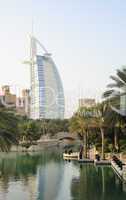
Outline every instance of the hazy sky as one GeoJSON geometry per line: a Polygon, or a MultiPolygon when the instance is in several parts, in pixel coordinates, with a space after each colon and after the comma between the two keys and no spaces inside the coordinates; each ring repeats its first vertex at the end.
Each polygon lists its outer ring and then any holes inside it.
{"type": "Polygon", "coordinates": [[[120,67],[126,64],[126,0],[46,0],[0,0],[0,78],[0,84],[9,84],[15,87],[29,87],[29,67],[22,64],[23,59],[28,58],[29,52],[29,33],[31,33],[32,21],[32,17],[34,17],[34,34],[52,54],[63,81],[64,91],[65,89],[67,115],[71,113],[77,104],[77,100],[79,96],[84,97],[93,97],[98,98],[109,81],[109,76],[115,73],[115,69],[120,67]]]}

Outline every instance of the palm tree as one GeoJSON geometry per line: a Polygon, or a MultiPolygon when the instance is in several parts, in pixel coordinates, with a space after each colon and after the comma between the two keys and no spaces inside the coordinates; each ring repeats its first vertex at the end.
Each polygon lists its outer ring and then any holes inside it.
{"type": "Polygon", "coordinates": [[[107,115],[106,116],[106,120],[105,118],[106,124],[109,124],[110,128],[112,128],[114,132],[114,147],[117,152],[119,151],[119,139],[118,134],[120,130],[124,125],[125,124],[125,120],[124,117],[119,114],[111,109],[111,106],[110,108],[107,115]]]}
{"type": "Polygon", "coordinates": [[[94,108],[94,110],[95,116],[93,116],[91,124],[92,122],[92,125],[90,126],[95,127],[100,129],[100,130],[102,142],[102,159],[105,159],[104,146],[104,141],[105,143],[104,138],[105,134],[105,130],[107,126],[105,119],[106,116],[108,112],[108,106],[107,102],[101,102],[103,103],[98,103],[94,108]]]}
{"type": "Polygon", "coordinates": [[[111,106],[112,110],[113,110],[123,116],[126,116],[126,114],[122,109],[120,105],[120,101],[122,97],[125,97],[126,99],[126,68],[121,69],[123,70],[117,70],[116,75],[117,76],[110,76],[110,77],[113,81],[113,83],[112,83],[107,86],[109,89],[103,93],[102,97],[105,99],[109,100],[109,102],[111,106]]]}
{"type": "Polygon", "coordinates": [[[87,143],[89,129],[90,127],[90,110],[87,108],[83,108],[85,107],[81,108],[80,108],[77,113],[75,113],[73,117],[72,117],[70,121],[69,126],[70,131],[76,133],[83,139],[84,153],[84,157],[87,158],[87,147],[88,143],[87,145],[88,141],[87,143]]]}
{"type": "Polygon", "coordinates": [[[118,152],[119,148],[118,141],[117,137],[118,138],[117,130],[124,125],[125,121],[126,113],[125,106],[122,106],[122,101],[126,101],[126,69],[124,66],[122,70],[117,70],[116,72],[116,76],[110,76],[110,77],[113,81],[114,82],[110,84],[106,87],[110,88],[110,89],[104,92],[102,97],[108,101],[110,106],[111,110],[108,117],[109,125],[111,121],[114,131],[114,144],[115,148],[118,152]]]}
{"type": "Polygon", "coordinates": [[[13,133],[6,131],[8,130],[0,129],[0,150],[4,152],[8,152],[9,151],[12,144],[16,144],[17,146],[18,142],[14,135],[13,134],[13,133]]]}

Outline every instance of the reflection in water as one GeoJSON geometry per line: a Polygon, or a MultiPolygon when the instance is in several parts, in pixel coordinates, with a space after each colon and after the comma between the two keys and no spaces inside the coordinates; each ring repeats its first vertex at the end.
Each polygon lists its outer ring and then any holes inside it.
{"type": "Polygon", "coordinates": [[[112,167],[95,167],[92,165],[85,165],[80,168],[80,177],[78,181],[79,182],[72,181],[71,186],[71,194],[73,198],[71,199],[88,200],[122,200],[126,199],[126,194],[123,190],[122,183],[117,176],[116,177],[111,168],[112,167]]]}
{"type": "Polygon", "coordinates": [[[64,166],[64,175],[63,173],[61,184],[59,189],[58,187],[58,192],[59,190],[57,198],[54,200],[70,200],[71,198],[71,193],[70,189],[71,185],[71,181],[75,178],[76,180],[76,177],[79,177],[79,169],[75,166],[72,164],[74,163],[66,162],[64,166]]]}
{"type": "Polygon", "coordinates": [[[37,199],[54,200],[55,200],[58,194],[58,188],[60,187],[61,179],[62,181],[63,171],[63,165],[59,164],[60,165],[55,164],[57,163],[51,162],[45,166],[41,166],[38,170],[38,183],[39,183],[38,187],[39,193],[39,198],[37,199]],[[50,192],[47,192],[48,191],[50,192]]]}
{"type": "Polygon", "coordinates": [[[126,199],[126,187],[115,175],[110,167],[95,167],[92,165],[80,165],[76,162],[70,162],[62,160],[62,155],[52,152],[44,152],[40,154],[3,154],[0,155],[0,200],[63,200],[122,200],[126,199]]]}

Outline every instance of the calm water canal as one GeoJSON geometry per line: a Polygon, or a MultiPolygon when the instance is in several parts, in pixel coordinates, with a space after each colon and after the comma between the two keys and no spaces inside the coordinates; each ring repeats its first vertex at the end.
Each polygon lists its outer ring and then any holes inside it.
{"type": "Polygon", "coordinates": [[[58,154],[51,152],[42,153],[40,154],[16,154],[0,155],[0,200],[126,200],[126,185],[121,182],[118,177],[114,174],[112,169],[109,167],[96,167],[92,165],[84,165],[80,166],[77,162],[69,162],[63,161],[61,154],[58,154]]]}

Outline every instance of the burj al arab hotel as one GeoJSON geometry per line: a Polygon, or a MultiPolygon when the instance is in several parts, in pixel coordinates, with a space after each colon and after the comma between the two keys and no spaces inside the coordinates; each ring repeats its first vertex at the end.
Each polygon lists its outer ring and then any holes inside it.
{"type": "Polygon", "coordinates": [[[30,67],[31,87],[31,93],[30,114],[30,118],[33,119],[63,119],[64,117],[64,109],[65,105],[64,98],[64,93],[61,79],[56,66],[53,60],[51,55],[45,48],[36,38],[32,36],[31,39],[30,60],[30,67]],[[38,48],[42,50],[43,53],[38,53],[38,48]]]}

